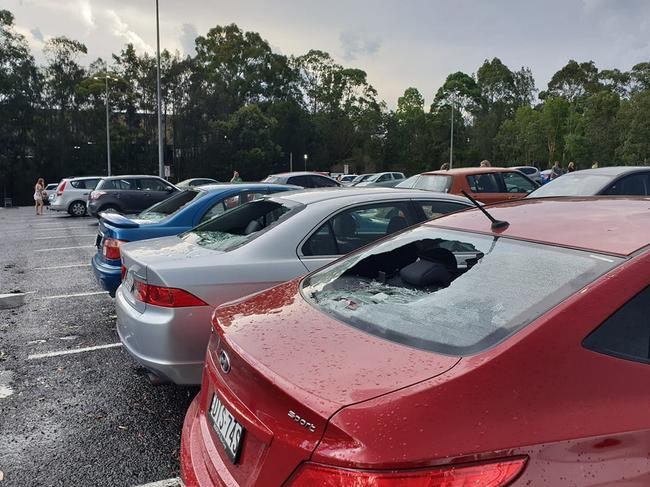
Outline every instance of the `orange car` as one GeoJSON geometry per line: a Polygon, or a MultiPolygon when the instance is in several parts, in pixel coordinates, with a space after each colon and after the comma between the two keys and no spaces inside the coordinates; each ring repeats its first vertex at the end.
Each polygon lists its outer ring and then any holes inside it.
{"type": "Polygon", "coordinates": [[[432,171],[423,173],[409,178],[396,186],[399,187],[421,189],[425,190],[445,192],[452,194],[462,195],[462,189],[482,203],[491,203],[524,198],[539,185],[517,170],[513,169],[493,167],[474,167],[432,171]]]}

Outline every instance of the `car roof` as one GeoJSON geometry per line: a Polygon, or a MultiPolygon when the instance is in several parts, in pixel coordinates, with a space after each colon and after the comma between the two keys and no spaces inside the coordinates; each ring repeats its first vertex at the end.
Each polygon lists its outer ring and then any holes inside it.
{"type": "Polygon", "coordinates": [[[101,179],[109,180],[114,179],[135,178],[155,178],[162,179],[161,177],[156,175],[136,174],[130,174],[128,175],[104,176],[101,177],[101,179]]]}
{"type": "Polygon", "coordinates": [[[108,177],[106,176],[86,176],[76,177],[75,176],[71,177],[64,178],[62,179],[71,180],[76,180],[95,179],[105,179],[108,177]]]}
{"type": "Polygon", "coordinates": [[[288,172],[273,174],[269,175],[269,177],[273,176],[274,177],[290,177],[304,175],[315,175],[325,177],[330,177],[319,172],[313,171],[297,171],[295,172],[288,172]]]}
{"type": "Polygon", "coordinates": [[[438,170],[421,173],[421,175],[460,175],[458,176],[500,172],[504,173],[507,172],[518,172],[515,168],[493,167],[468,167],[466,168],[458,168],[446,170],[438,170]]]}
{"type": "Polygon", "coordinates": [[[209,192],[216,191],[224,191],[234,189],[243,189],[241,190],[254,189],[279,188],[289,188],[302,189],[302,187],[293,185],[269,183],[234,183],[230,184],[227,183],[223,184],[209,184],[188,188],[186,190],[192,190],[209,192]]]}
{"type": "Polygon", "coordinates": [[[650,197],[592,197],[558,198],[551,197],[536,199],[524,199],[484,207],[495,219],[508,221],[509,225],[506,229],[492,231],[489,219],[478,210],[470,210],[442,217],[427,224],[436,226],[509,237],[536,242],[597,252],[627,256],[650,244],[650,235],[646,230],[650,225],[650,197]]]}
{"type": "Polygon", "coordinates": [[[615,177],[626,174],[638,172],[650,172],[650,167],[644,166],[611,166],[607,167],[580,170],[568,174],[575,175],[603,175],[615,177]]]}
{"type": "Polygon", "coordinates": [[[370,202],[376,197],[381,199],[381,197],[392,198],[429,198],[468,203],[467,199],[463,197],[440,192],[425,191],[416,189],[403,189],[387,187],[365,187],[361,188],[353,187],[343,187],[339,188],[326,188],[306,189],[298,191],[293,191],[271,196],[279,198],[286,199],[306,205],[333,199],[350,198],[362,198],[367,195],[370,202]]]}

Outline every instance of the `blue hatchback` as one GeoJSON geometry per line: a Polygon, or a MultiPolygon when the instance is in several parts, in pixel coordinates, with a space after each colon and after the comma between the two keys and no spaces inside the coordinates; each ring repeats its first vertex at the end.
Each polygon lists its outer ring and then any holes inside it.
{"type": "Polygon", "coordinates": [[[121,262],[120,247],[123,243],[179,234],[229,210],[263,195],[277,192],[302,189],[298,186],[263,183],[245,183],[241,184],[208,185],[186,189],[132,217],[128,217],[114,213],[102,213],[99,222],[99,227],[96,241],[97,251],[92,260],[92,268],[102,287],[113,297],[121,281],[121,262]]]}

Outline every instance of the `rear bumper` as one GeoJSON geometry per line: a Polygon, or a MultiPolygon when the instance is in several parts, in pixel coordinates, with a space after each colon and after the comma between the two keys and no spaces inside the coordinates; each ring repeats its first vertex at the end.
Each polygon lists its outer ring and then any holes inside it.
{"type": "Polygon", "coordinates": [[[199,392],[192,402],[186,414],[182,430],[180,454],[180,473],[181,479],[186,487],[226,486],[221,482],[215,484],[215,480],[210,477],[207,466],[205,462],[203,450],[203,441],[202,423],[206,423],[200,414],[200,403],[201,393],[199,392]]]}
{"type": "Polygon", "coordinates": [[[101,261],[97,253],[92,257],[91,266],[95,276],[104,290],[107,290],[112,297],[115,297],[115,293],[121,282],[121,267],[108,264],[101,261]]]}
{"type": "Polygon", "coordinates": [[[118,336],[125,348],[136,361],[157,375],[174,383],[192,385],[200,384],[206,348],[210,334],[210,319],[212,311],[211,307],[166,308],[148,305],[142,314],[131,306],[124,296],[122,287],[118,287],[115,297],[118,336]]]}
{"type": "Polygon", "coordinates": [[[87,210],[90,215],[96,217],[98,217],[98,211],[99,205],[98,205],[94,202],[92,202],[88,201],[86,207],[87,205],[87,210]]]}

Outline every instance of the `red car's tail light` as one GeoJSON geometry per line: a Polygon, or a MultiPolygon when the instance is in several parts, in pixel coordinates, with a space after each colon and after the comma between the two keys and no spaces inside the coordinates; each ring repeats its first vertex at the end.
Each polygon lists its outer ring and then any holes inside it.
{"type": "Polygon", "coordinates": [[[291,487],[315,486],[326,487],[466,487],[474,486],[479,487],[502,487],[507,485],[516,478],[523,469],[526,459],[520,458],[489,463],[464,466],[448,466],[432,469],[426,469],[403,471],[365,471],[334,468],[312,463],[306,463],[299,469],[289,483],[291,487]]]}
{"type": "Polygon", "coordinates": [[[181,307],[204,306],[208,305],[203,300],[184,290],[176,288],[169,288],[147,284],[136,279],[134,282],[134,294],[135,298],[145,303],[152,304],[157,306],[173,308],[181,307]]]}
{"type": "Polygon", "coordinates": [[[56,193],[57,196],[61,196],[63,193],[67,183],[65,180],[61,182],[57,188],[56,193]]]}
{"type": "Polygon", "coordinates": [[[102,245],[102,252],[105,258],[111,260],[118,260],[121,258],[120,247],[123,243],[126,243],[126,241],[119,240],[111,238],[104,238],[102,245]]]}

